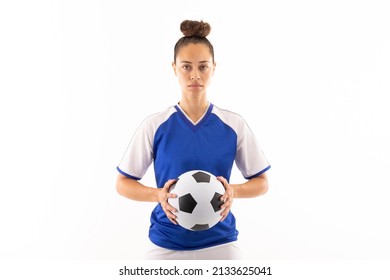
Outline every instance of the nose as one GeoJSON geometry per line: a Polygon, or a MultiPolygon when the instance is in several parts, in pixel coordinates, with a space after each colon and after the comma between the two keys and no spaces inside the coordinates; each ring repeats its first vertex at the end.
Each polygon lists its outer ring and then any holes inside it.
{"type": "Polygon", "coordinates": [[[195,80],[195,79],[199,80],[200,78],[198,70],[194,69],[191,73],[191,80],[195,80]]]}

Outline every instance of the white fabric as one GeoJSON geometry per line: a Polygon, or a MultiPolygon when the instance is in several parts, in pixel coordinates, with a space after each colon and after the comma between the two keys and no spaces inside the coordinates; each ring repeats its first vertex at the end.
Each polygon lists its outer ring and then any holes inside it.
{"type": "Polygon", "coordinates": [[[163,248],[151,243],[150,247],[145,254],[144,259],[149,260],[238,260],[242,259],[242,254],[240,249],[237,244],[237,241],[214,246],[203,249],[185,251],[177,250],[171,250],[163,248]]]}
{"type": "Polygon", "coordinates": [[[238,114],[227,110],[221,109],[214,105],[213,112],[216,115],[226,124],[234,130],[238,136],[237,143],[237,153],[235,161],[238,168],[246,179],[269,167],[269,164],[265,157],[265,156],[258,144],[254,135],[243,118],[238,114]]]}
{"type": "Polygon", "coordinates": [[[125,153],[119,165],[120,169],[128,174],[136,177],[140,179],[142,178],[151,164],[153,159],[153,142],[155,133],[158,127],[168,119],[177,110],[173,107],[169,107],[169,108],[162,112],[150,116],[144,120],[138,128],[132,139],[129,144],[125,153]]]}
{"type": "MultiPolygon", "coordinates": [[[[127,174],[135,177],[141,179],[151,164],[153,159],[153,143],[155,134],[160,125],[164,123],[170,116],[176,112],[176,108],[172,106],[162,112],[153,115],[145,119],[136,132],[133,137],[119,165],[119,169],[127,174]]],[[[257,142],[254,135],[243,118],[238,114],[227,110],[221,109],[213,104],[212,114],[215,114],[224,123],[233,129],[238,136],[237,143],[237,148],[235,161],[238,168],[246,179],[256,175],[270,166],[257,142]]]]}

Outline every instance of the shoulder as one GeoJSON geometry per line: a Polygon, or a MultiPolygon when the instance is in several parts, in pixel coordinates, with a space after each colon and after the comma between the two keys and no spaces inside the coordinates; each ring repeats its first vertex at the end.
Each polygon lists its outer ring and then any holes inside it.
{"type": "Polygon", "coordinates": [[[150,115],[144,119],[141,126],[156,130],[159,126],[168,120],[173,114],[177,112],[176,108],[174,106],[170,106],[170,107],[164,110],[154,114],[150,115]]]}
{"type": "Polygon", "coordinates": [[[243,117],[239,114],[230,110],[224,109],[217,106],[213,105],[213,109],[212,113],[213,113],[218,117],[226,124],[230,126],[232,126],[233,129],[240,126],[245,125],[245,121],[243,117]]]}

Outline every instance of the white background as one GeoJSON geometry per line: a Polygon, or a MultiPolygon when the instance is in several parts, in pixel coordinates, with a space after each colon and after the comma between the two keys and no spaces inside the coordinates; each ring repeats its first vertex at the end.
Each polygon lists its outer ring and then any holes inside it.
{"type": "MultiPolygon", "coordinates": [[[[213,26],[209,38],[214,45],[217,65],[213,82],[209,90],[209,100],[220,107],[240,113],[254,132],[272,166],[269,171],[270,191],[263,197],[235,201],[233,211],[237,217],[241,248],[248,259],[292,260],[324,259],[333,260],[390,259],[389,193],[390,181],[390,134],[389,129],[390,109],[390,11],[383,1],[156,1],[46,1],[2,1],[0,5],[0,173],[0,259],[85,260],[140,259],[148,243],[149,216],[154,204],[131,201],[118,195],[115,190],[116,168],[135,130],[143,119],[176,103],[180,97],[180,90],[171,68],[174,44],[181,37],[179,26],[183,19],[205,20],[213,26]]],[[[142,182],[154,186],[152,167],[142,182]]],[[[242,176],[235,169],[231,182],[242,182],[242,176]]]]}

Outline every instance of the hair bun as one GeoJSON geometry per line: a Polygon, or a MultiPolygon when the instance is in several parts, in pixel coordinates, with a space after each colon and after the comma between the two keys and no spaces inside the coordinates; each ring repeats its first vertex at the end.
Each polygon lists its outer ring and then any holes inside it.
{"type": "Polygon", "coordinates": [[[208,23],[201,21],[184,20],[181,24],[180,27],[181,31],[186,37],[193,36],[205,37],[208,36],[211,30],[211,26],[208,23]]]}

